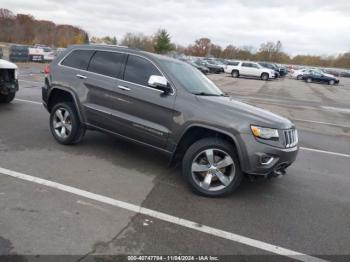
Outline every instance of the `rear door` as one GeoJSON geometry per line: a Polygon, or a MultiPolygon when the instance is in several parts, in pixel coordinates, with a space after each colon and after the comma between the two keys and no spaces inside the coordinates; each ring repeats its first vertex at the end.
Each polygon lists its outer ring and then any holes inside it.
{"type": "Polygon", "coordinates": [[[82,96],[84,99],[83,105],[87,121],[90,124],[106,130],[114,132],[125,129],[124,123],[114,116],[118,114],[118,113],[125,102],[122,98],[123,95],[117,87],[120,83],[120,79],[127,55],[123,53],[109,51],[97,50],[93,55],[90,61],[86,72],[83,73],[81,77],[81,86],[82,96]]]}
{"type": "Polygon", "coordinates": [[[241,75],[245,75],[247,76],[251,75],[251,63],[245,62],[243,62],[241,66],[240,73],[241,75]]]}
{"type": "Polygon", "coordinates": [[[124,102],[120,104],[119,113],[114,117],[125,123],[127,132],[125,135],[138,141],[156,146],[160,148],[166,148],[167,144],[167,140],[171,131],[174,104],[175,100],[175,94],[164,95],[162,91],[148,86],[148,80],[151,75],[163,75],[153,62],[146,58],[136,55],[130,54],[125,67],[124,76],[124,81],[117,86],[124,102]]]}
{"type": "Polygon", "coordinates": [[[251,70],[250,68],[251,72],[250,70],[251,75],[256,77],[260,77],[261,71],[260,72],[260,67],[256,64],[255,63],[251,63],[251,70]]]}

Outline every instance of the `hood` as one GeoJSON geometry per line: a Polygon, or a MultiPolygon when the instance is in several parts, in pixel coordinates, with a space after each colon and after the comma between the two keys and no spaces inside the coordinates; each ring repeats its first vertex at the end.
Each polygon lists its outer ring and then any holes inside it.
{"type": "Polygon", "coordinates": [[[16,69],[18,68],[16,64],[10,62],[2,59],[0,59],[0,69],[16,69]]]}
{"type": "Polygon", "coordinates": [[[205,103],[205,107],[212,106],[217,113],[219,108],[222,115],[223,114],[227,114],[233,118],[237,118],[250,124],[279,129],[288,129],[294,126],[294,125],[290,120],[286,118],[266,110],[240,102],[235,100],[231,97],[215,96],[198,96],[199,100],[205,103]]]}
{"type": "Polygon", "coordinates": [[[323,73],[323,75],[331,78],[335,78],[335,76],[331,74],[325,73],[323,73]]]}

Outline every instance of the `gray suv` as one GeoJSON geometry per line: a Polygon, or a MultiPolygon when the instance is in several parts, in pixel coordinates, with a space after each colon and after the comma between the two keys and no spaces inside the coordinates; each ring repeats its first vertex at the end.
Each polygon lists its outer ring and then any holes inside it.
{"type": "Polygon", "coordinates": [[[50,113],[50,128],[55,139],[62,144],[75,144],[82,140],[86,130],[96,130],[115,135],[154,148],[167,154],[172,162],[181,161],[183,175],[194,191],[206,196],[221,196],[233,192],[239,185],[244,175],[251,177],[268,177],[284,174],[286,168],[295,161],[298,150],[298,136],[294,125],[287,119],[267,111],[237,101],[227,96],[206,77],[195,68],[186,63],[163,56],[121,47],[85,45],[76,45],[69,48],[52,62],[46,72],[45,85],[42,90],[43,103],[50,113]]]}

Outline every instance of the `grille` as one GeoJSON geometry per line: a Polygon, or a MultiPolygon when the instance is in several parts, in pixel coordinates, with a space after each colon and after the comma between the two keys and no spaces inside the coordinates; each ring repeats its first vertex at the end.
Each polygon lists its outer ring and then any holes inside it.
{"type": "Polygon", "coordinates": [[[298,134],[296,129],[289,129],[284,131],[285,145],[286,148],[291,148],[297,145],[298,143],[298,134]]]}

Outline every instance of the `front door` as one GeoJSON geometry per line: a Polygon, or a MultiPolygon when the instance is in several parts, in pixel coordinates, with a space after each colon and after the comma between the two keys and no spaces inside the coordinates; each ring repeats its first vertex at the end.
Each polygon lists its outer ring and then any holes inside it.
{"type": "MultiPolygon", "coordinates": [[[[123,121],[127,127],[122,133],[129,137],[138,141],[152,145],[161,148],[166,148],[168,138],[170,133],[172,122],[175,98],[175,92],[166,95],[160,90],[148,86],[148,80],[151,75],[162,75],[159,69],[149,60],[141,56],[129,54],[125,67],[124,77],[123,81],[119,81],[116,87],[122,100],[119,104],[120,106],[115,116],[116,121],[123,121]]],[[[121,132],[119,129],[115,132],[121,132]]]]}

